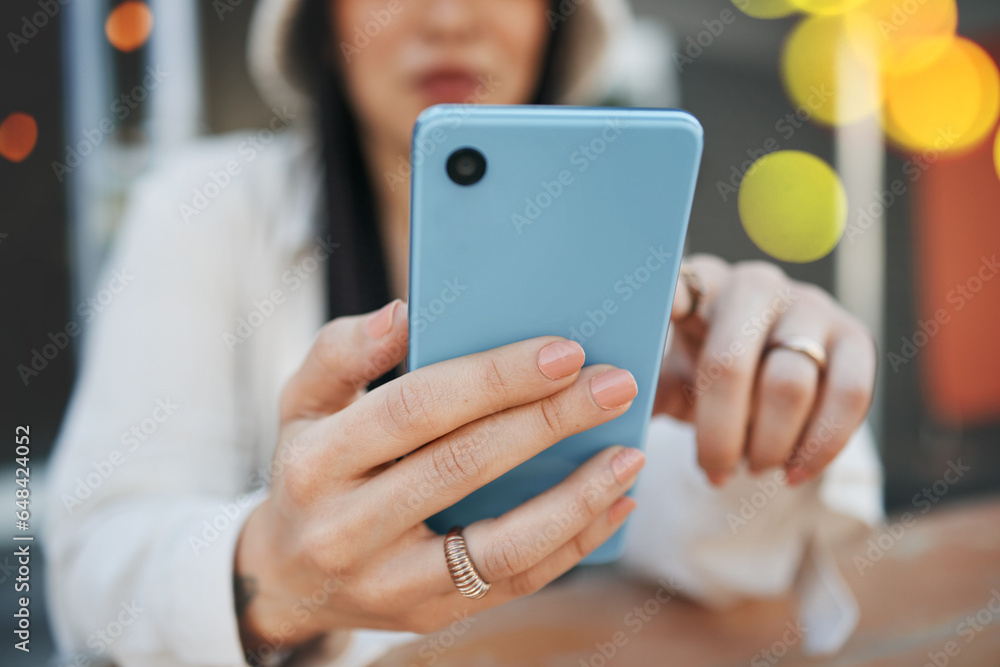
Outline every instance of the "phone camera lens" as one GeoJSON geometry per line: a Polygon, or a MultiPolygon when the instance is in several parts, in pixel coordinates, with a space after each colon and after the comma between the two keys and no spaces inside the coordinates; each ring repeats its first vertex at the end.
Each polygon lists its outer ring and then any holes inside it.
{"type": "Polygon", "coordinates": [[[450,178],[456,183],[463,186],[470,186],[476,184],[484,177],[487,167],[486,159],[480,152],[472,148],[463,148],[454,152],[447,161],[447,172],[450,178]]]}

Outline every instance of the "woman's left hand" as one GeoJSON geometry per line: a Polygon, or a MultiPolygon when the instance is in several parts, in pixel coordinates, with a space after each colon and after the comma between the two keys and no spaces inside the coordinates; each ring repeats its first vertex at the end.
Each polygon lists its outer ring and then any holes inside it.
{"type": "Polygon", "coordinates": [[[716,257],[697,254],[684,262],[702,284],[704,295],[696,300],[685,279],[679,280],[672,314],[673,342],[665,357],[653,412],[692,422],[696,429],[698,461],[714,485],[723,485],[746,456],[751,473],[784,466],[792,486],[814,478],[836,457],[865,418],[872,399],[876,369],[876,349],[867,328],[818,287],[789,279],[777,266],[757,261],[731,265],[716,257]],[[789,337],[806,337],[826,350],[826,370],[808,355],[773,344],[789,337]]]}

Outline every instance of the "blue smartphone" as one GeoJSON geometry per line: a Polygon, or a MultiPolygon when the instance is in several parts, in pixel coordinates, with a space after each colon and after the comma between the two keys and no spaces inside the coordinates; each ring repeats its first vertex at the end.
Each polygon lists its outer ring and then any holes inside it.
{"type": "MultiPolygon", "coordinates": [[[[672,110],[530,106],[437,105],[420,114],[413,135],[409,307],[409,370],[546,334],[575,339],[585,350],[588,365],[606,362],[633,372],[639,391],[630,411],[612,421],[563,440],[428,520],[429,527],[444,534],[450,527],[500,515],[552,487],[597,452],[616,443],[641,448],[648,429],[703,146],[703,129],[690,114],[672,110]]],[[[624,526],[584,562],[608,562],[618,557],[624,546],[624,526]]]]}

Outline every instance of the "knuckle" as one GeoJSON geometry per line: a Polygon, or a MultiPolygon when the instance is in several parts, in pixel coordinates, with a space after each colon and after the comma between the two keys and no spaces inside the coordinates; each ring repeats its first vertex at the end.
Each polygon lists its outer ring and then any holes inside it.
{"type": "Polygon", "coordinates": [[[752,443],[748,455],[749,461],[753,467],[759,470],[782,467],[789,458],[791,452],[784,448],[784,450],[769,446],[765,446],[759,441],[752,443]]]}
{"type": "Polygon", "coordinates": [[[559,401],[555,397],[549,396],[538,401],[539,424],[545,435],[550,438],[559,438],[564,430],[564,418],[562,414],[562,407],[559,401]]]}
{"type": "Polygon", "coordinates": [[[367,579],[363,590],[355,596],[354,604],[361,613],[368,616],[385,619],[390,618],[396,613],[398,606],[393,591],[388,590],[378,577],[367,579]]]}
{"type": "Polygon", "coordinates": [[[796,288],[799,298],[805,302],[822,308],[831,310],[839,308],[836,304],[832,297],[827,291],[816,285],[811,283],[797,283],[796,288]]]}
{"type": "Polygon", "coordinates": [[[343,319],[336,319],[322,326],[317,336],[314,346],[314,353],[317,360],[324,366],[329,367],[335,366],[339,357],[341,335],[341,331],[343,327],[343,319]]]}
{"type": "Polygon", "coordinates": [[[348,550],[343,549],[343,545],[348,542],[326,527],[315,527],[304,531],[300,538],[300,550],[305,558],[323,571],[341,574],[351,570],[354,564],[348,550]]]}
{"type": "Polygon", "coordinates": [[[484,567],[493,579],[507,579],[526,569],[528,554],[529,550],[526,545],[518,539],[508,534],[499,536],[493,540],[486,549],[483,558],[484,567]]]}
{"type": "Polygon", "coordinates": [[[387,384],[381,416],[385,421],[383,425],[386,431],[401,434],[413,429],[426,429],[430,424],[428,404],[429,387],[425,381],[418,379],[414,374],[397,382],[387,384]]]}
{"type": "Polygon", "coordinates": [[[280,480],[281,487],[294,506],[301,507],[308,507],[317,501],[323,489],[322,478],[322,467],[309,465],[307,461],[293,461],[284,467],[280,480]]]}
{"type": "Polygon", "coordinates": [[[484,449],[483,444],[476,438],[463,437],[465,438],[452,438],[433,445],[431,455],[432,473],[438,485],[445,489],[457,489],[481,478],[484,467],[481,459],[484,449]]]}
{"type": "Polygon", "coordinates": [[[577,490],[573,505],[571,507],[571,516],[578,512],[572,511],[578,509],[584,520],[588,524],[596,518],[600,512],[599,503],[601,499],[607,496],[609,489],[607,485],[602,484],[600,480],[596,480],[586,484],[577,490]]]}
{"type": "Polygon", "coordinates": [[[510,579],[510,592],[516,598],[526,597],[538,592],[547,585],[548,581],[542,572],[534,568],[510,579]]]}
{"type": "Polygon", "coordinates": [[[744,364],[739,363],[725,364],[716,369],[706,369],[706,374],[713,370],[718,377],[718,381],[721,386],[739,387],[750,383],[752,379],[752,370],[744,364]]]}
{"type": "Polygon", "coordinates": [[[873,394],[873,386],[867,383],[859,382],[850,382],[839,385],[835,390],[836,401],[843,406],[844,411],[853,417],[858,418],[864,415],[868,412],[871,402],[873,394]]]}
{"type": "Polygon", "coordinates": [[[801,408],[811,401],[815,386],[815,380],[807,375],[772,364],[769,368],[763,382],[763,388],[766,398],[774,403],[781,409],[788,409],[801,408]]]}
{"type": "Polygon", "coordinates": [[[509,380],[502,371],[494,359],[487,358],[482,362],[479,375],[481,388],[486,394],[497,397],[501,402],[506,403],[510,398],[512,391],[512,386],[509,380]]]}
{"type": "Polygon", "coordinates": [[[786,279],[785,273],[776,265],[768,262],[757,260],[752,260],[739,263],[736,268],[742,278],[765,284],[776,284],[782,282],[786,279]]]}

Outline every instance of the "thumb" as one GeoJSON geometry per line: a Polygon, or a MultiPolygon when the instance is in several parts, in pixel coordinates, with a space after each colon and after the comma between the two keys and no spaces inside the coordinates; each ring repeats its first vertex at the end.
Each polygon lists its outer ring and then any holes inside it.
{"type": "Polygon", "coordinates": [[[408,348],[407,308],[398,298],[376,312],[365,315],[338,318],[324,325],[302,365],[285,386],[280,401],[280,416],[282,424],[297,419],[322,417],[336,412],[351,404],[370,382],[380,377],[405,359],[408,348]]]}

